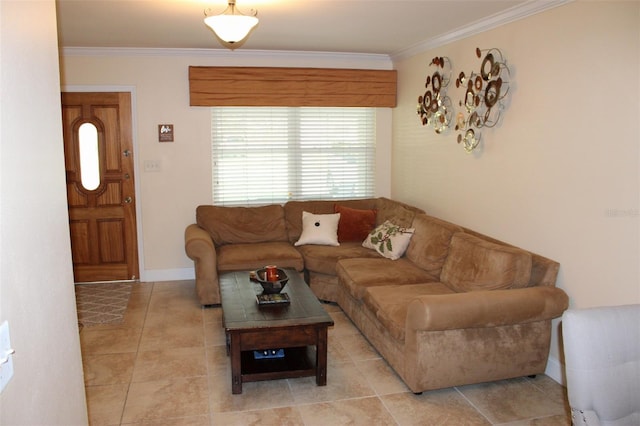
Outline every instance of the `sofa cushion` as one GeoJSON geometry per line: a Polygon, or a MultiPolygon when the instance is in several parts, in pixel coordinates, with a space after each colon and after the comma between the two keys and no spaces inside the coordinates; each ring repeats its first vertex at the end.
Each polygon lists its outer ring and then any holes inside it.
{"type": "Polygon", "coordinates": [[[455,234],[452,239],[449,252],[442,269],[441,281],[457,292],[463,292],[479,290],[489,290],[511,288],[519,288],[527,286],[530,277],[532,264],[531,254],[521,249],[484,240],[480,238],[466,233],[461,232],[455,234]]]}
{"type": "Polygon", "coordinates": [[[280,268],[294,268],[299,271],[302,271],[304,267],[304,261],[300,253],[292,246],[287,242],[269,242],[267,243],[237,244],[229,244],[222,246],[217,249],[217,268],[219,272],[227,271],[250,270],[262,268],[266,265],[276,265],[280,268]]]}
{"type": "Polygon", "coordinates": [[[335,212],[340,214],[340,220],[338,226],[338,239],[340,243],[356,241],[361,243],[365,240],[376,224],[376,218],[377,212],[374,208],[365,210],[352,208],[338,204],[335,204],[335,212]]]}
{"type": "Polygon", "coordinates": [[[272,205],[257,207],[234,207],[204,205],[196,207],[196,220],[198,225],[209,232],[216,246],[238,243],[251,243],[281,241],[287,241],[287,234],[285,224],[283,207],[279,205],[272,205]]]}
{"type": "Polygon", "coordinates": [[[452,236],[457,232],[463,231],[461,227],[421,213],[415,216],[412,226],[415,230],[410,242],[406,253],[406,257],[417,265],[424,269],[434,276],[440,276],[441,270],[448,253],[452,236]]]}
{"type": "Polygon", "coordinates": [[[377,211],[376,224],[379,225],[388,220],[399,226],[406,227],[410,227],[416,213],[424,213],[422,210],[397,201],[382,197],[378,199],[375,207],[377,211]]]}
{"type": "Polygon", "coordinates": [[[362,245],[364,247],[376,250],[381,255],[392,260],[396,260],[403,256],[410,242],[412,236],[414,232],[414,228],[407,228],[396,225],[390,221],[386,221],[370,232],[362,245]]]}
{"type": "Polygon", "coordinates": [[[379,257],[375,259],[356,258],[339,260],[336,265],[336,273],[341,284],[355,299],[361,299],[366,288],[374,286],[411,284],[427,282],[437,282],[438,278],[431,275],[405,258],[393,261],[389,259],[379,257]]]}
{"type": "Polygon", "coordinates": [[[294,245],[299,246],[309,244],[336,246],[339,245],[337,233],[338,225],[340,218],[340,213],[330,214],[314,214],[303,210],[302,217],[302,232],[299,239],[294,245]]]}
{"type": "Polygon", "coordinates": [[[369,287],[364,290],[363,303],[380,321],[396,340],[403,341],[405,336],[405,324],[408,307],[411,301],[418,296],[429,295],[452,294],[454,292],[442,283],[436,282],[426,283],[369,287]]]}
{"type": "Polygon", "coordinates": [[[340,259],[359,258],[380,258],[380,255],[375,251],[362,247],[361,243],[355,242],[345,242],[336,247],[332,246],[308,245],[297,247],[304,258],[305,264],[305,269],[314,272],[336,276],[336,264],[340,259]]]}

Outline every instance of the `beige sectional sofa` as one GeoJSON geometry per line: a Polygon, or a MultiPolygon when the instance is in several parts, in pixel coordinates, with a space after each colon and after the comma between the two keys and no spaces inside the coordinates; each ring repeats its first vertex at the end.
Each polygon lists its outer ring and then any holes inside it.
{"type": "Polygon", "coordinates": [[[544,373],[549,351],[552,319],[561,316],[568,306],[567,294],[554,286],[559,266],[557,262],[428,215],[420,209],[385,197],[359,200],[289,202],[282,206],[242,207],[198,206],[196,213],[196,223],[188,226],[185,233],[186,254],[194,260],[198,300],[204,305],[220,303],[218,274],[226,271],[258,269],[269,263],[301,272],[319,299],[337,303],[413,392],[544,373]],[[395,261],[384,257],[376,250],[364,247],[361,241],[340,241],[340,246],[315,244],[295,245],[303,233],[303,212],[321,215],[336,213],[336,205],[343,207],[341,219],[346,223],[348,208],[360,212],[375,212],[375,228],[388,221],[412,233],[404,255],[395,261]]]}

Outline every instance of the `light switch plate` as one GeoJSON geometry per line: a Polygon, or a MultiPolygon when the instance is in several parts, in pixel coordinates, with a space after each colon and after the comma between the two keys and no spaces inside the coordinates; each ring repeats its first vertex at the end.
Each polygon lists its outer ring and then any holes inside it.
{"type": "Polygon", "coordinates": [[[7,321],[4,321],[0,326],[0,392],[2,392],[7,384],[13,376],[13,350],[10,343],[9,326],[7,321]]]}
{"type": "Polygon", "coordinates": [[[144,163],[144,172],[160,172],[162,169],[162,165],[161,160],[145,160],[144,163]]]}

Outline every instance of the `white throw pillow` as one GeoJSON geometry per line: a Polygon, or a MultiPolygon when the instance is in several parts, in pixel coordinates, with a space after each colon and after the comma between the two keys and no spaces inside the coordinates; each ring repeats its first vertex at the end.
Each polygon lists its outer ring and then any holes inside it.
{"type": "Polygon", "coordinates": [[[402,257],[408,247],[411,238],[415,230],[414,228],[408,228],[400,227],[387,220],[371,232],[365,240],[362,245],[367,248],[373,249],[383,256],[392,260],[396,260],[402,257]]]}
{"type": "Polygon", "coordinates": [[[297,246],[309,244],[322,245],[339,246],[337,231],[340,217],[340,213],[330,214],[314,214],[304,211],[302,212],[302,232],[300,238],[294,245],[297,246]]]}

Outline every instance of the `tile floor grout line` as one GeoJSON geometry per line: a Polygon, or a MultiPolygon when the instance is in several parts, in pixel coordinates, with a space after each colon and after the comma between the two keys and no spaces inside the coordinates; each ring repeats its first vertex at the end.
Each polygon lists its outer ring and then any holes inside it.
{"type": "Polygon", "coordinates": [[[491,425],[494,425],[494,422],[478,407],[460,390],[458,386],[453,387],[471,407],[480,415],[491,425]]]}
{"type": "Polygon", "coordinates": [[[395,423],[395,424],[399,426],[400,424],[399,420],[396,417],[393,413],[392,410],[390,410],[388,406],[384,400],[380,395],[376,395],[379,400],[382,406],[393,420],[395,423]]]}
{"type": "Polygon", "coordinates": [[[207,382],[207,403],[209,419],[209,424],[213,423],[214,418],[214,414],[213,405],[211,399],[212,388],[211,387],[211,380],[210,376],[211,372],[209,364],[209,352],[210,350],[207,344],[206,335],[207,330],[206,317],[206,313],[207,307],[201,306],[202,327],[203,331],[204,346],[205,366],[207,382]]]}
{"type": "MultiPolygon", "coordinates": [[[[125,393],[124,402],[122,407],[122,411],[120,417],[120,425],[124,424],[124,415],[132,385],[134,384],[133,377],[139,360],[138,360],[140,352],[140,346],[150,307],[151,303],[151,298],[153,294],[153,290],[155,286],[155,282],[150,284],[151,288],[149,294],[146,298],[144,315],[142,321],[140,328],[140,333],[138,337],[138,341],[136,345],[136,348],[133,366],[131,372],[131,376],[127,384],[127,389],[125,393]]],[[[129,301],[131,303],[131,297],[129,301]]],[[[128,311],[128,305],[127,308],[128,311]]],[[[125,313],[126,316],[126,310],[125,313]]]]}

